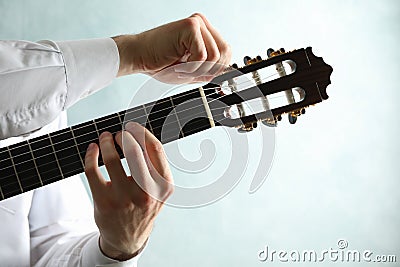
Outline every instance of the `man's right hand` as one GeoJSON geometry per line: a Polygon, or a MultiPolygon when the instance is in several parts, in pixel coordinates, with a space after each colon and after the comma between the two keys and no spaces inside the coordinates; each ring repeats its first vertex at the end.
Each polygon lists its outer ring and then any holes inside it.
{"type": "Polygon", "coordinates": [[[136,73],[144,73],[149,75],[153,75],[166,68],[185,62],[198,62],[194,64],[187,65],[183,68],[179,66],[175,67],[176,76],[171,78],[170,74],[166,80],[162,77],[155,77],[165,82],[176,83],[182,83],[180,77],[185,76],[197,77],[202,76],[199,80],[194,79],[193,81],[203,81],[209,79],[213,76],[222,72],[224,66],[229,65],[231,58],[231,52],[230,47],[217,31],[202,14],[197,13],[185,19],[169,23],[139,34],[118,36],[113,38],[118,47],[120,58],[120,64],[118,76],[121,76],[136,73]]]}

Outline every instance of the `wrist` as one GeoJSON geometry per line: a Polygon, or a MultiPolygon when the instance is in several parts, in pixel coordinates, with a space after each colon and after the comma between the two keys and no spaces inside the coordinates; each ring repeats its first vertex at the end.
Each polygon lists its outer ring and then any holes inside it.
{"type": "Polygon", "coordinates": [[[138,45],[138,35],[132,35],[123,35],[112,37],[117,46],[119,55],[119,68],[117,76],[118,77],[142,72],[141,61],[141,56],[140,58],[141,53],[140,48],[138,45]]]}
{"type": "Polygon", "coordinates": [[[100,234],[99,241],[99,247],[101,252],[106,256],[112,259],[120,261],[125,261],[131,259],[136,256],[142,252],[147,242],[147,240],[145,241],[141,247],[137,249],[133,249],[133,252],[124,252],[120,250],[117,249],[104,240],[100,234]]]}

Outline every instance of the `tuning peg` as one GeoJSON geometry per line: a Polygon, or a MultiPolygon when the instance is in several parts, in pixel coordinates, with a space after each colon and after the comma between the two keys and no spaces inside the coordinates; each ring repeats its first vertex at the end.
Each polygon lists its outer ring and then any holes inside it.
{"type": "Polygon", "coordinates": [[[263,120],[262,122],[265,126],[272,127],[277,127],[277,121],[275,120],[263,120]]]}
{"type": "Polygon", "coordinates": [[[259,55],[256,57],[257,61],[261,61],[262,59],[263,58],[259,55]]]}
{"type": "Polygon", "coordinates": [[[306,112],[305,108],[302,108],[301,110],[301,114],[305,114],[306,112]]]}
{"type": "Polygon", "coordinates": [[[290,124],[295,124],[297,120],[297,115],[293,113],[289,113],[288,116],[288,117],[290,124]]]}
{"type": "Polygon", "coordinates": [[[249,132],[253,130],[253,129],[258,127],[257,122],[253,122],[251,123],[247,123],[241,126],[238,130],[238,132],[243,133],[249,132]]]}
{"type": "Polygon", "coordinates": [[[243,59],[245,65],[248,65],[250,63],[251,59],[251,57],[247,56],[246,55],[243,59]]]}
{"type": "Polygon", "coordinates": [[[273,55],[271,54],[275,51],[271,48],[270,47],[267,51],[267,56],[270,57],[273,55]]]}
{"type": "Polygon", "coordinates": [[[235,63],[233,63],[232,66],[233,69],[238,69],[238,65],[235,63]]]}

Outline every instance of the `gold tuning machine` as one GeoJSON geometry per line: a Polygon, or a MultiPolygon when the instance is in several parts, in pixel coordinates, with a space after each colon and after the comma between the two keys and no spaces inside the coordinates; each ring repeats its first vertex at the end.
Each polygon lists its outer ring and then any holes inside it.
{"type": "MultiPolygon", "coordinates": [[[[244,63],[245,65],[249,65],[262,61],[262,57],[260,56],[255,57],[257,58],[252,58],[248,56],[244,56],[244,63]]],[[[264,120],[263,119],[262,123],[268,126],[272,127],[276,127],[277,125],[277,120],[274,118],[268,118],[264,120]]],[[[252,77],[256,84],[257,85],[258,85],[262,84],[262,80],[260,75],[259,75],[258,71],[253,71],[252,73],[252,77]]],[[[261,97],[262,104],[265,111],[270,111],[270,105],[268,100],[267,97],[261,97]]]]}
{"type": "MultiPolygon", "coordinates": [[[[305,114],[305,109],[303,108],[301,109],[295,110],[288,113],[288,119],[291,124],[292,124],[296,123],[297,119],[297,117],[301,115],[301,114],[305,114]]],[[[269,58],[276,56],[281,55],[286,53],[284,48],[280,48],[279,50],[274,50],[270,47],[267,51],[267,54],[269,58]]],[[[287,74],[282,62],[278,62],[280,63],[275,64],[276,69],[280,77],[286,76],[287,74]]],[[[292,90],[285,90],[285,94],[288,104],[291,104],[296,103],[292,90]]],[[[299,88],[295,88],[295,90],[297,89],[299,88]]]]}

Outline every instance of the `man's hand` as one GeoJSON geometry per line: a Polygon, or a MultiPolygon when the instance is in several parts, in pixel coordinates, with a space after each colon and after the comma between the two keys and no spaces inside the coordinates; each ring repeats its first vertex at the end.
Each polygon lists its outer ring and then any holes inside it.
{"type": "Polygon", "coordinates": [[[150,234],[154,221],[164,202],[173,191],[173,180],[161,143],[146,129],[136,123],[128,123],[125,131],[118,133],[115,138],[118,145],[122,148],[132,175],[128,177],[123,168],[118,154],[114,144],[113,136],[107,132],[102,133],[100,137],[100,148],[103,160],[111,181],[106,181],[100,172],[98,167],[99,147],[95,144],[91,144],[87,151],[85,161],[85,171],[94,200],[94,214],[96,223],[100,231],[100,247],[104,254],[111,258],[119,260],[127,260],[136,255],[144,245],[150,234]]]}
{"type": "Polygon", "coordinates": [[[118,36],[113,38],[117,45],[120,56],[120,65],[118,76],[136,73],[142,73],[153,75],[166,68],[172,66],[185,62],[198,62],[184,68],[177,66],[175,70],[177,74],[175,78],[167,77],[155,77],[166,82],[176,83],[183,82],[178,78],[183,72],[185,76],[197,77],[202,76],[198,81],[204,81],[221,72],[225,66],[229,65],[231,58],[231,53],[229,45],[225,42],[221,36],[202,14],[196,13],[188,18],[167,24],[139,34],[118,36]]]}

